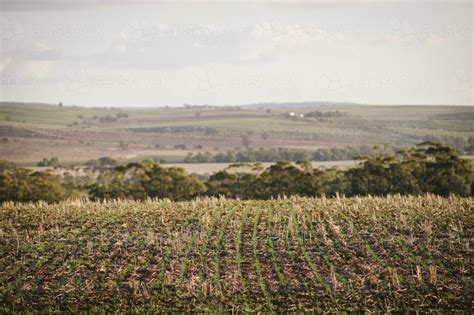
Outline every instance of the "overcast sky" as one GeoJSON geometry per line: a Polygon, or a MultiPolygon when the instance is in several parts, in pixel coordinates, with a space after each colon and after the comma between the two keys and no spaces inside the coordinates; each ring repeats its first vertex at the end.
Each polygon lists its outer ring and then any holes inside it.
{"type": "Polygon", "coordinates": [[[473,105],[473,5],[471,1],[389,2],[385,1],[227,2],[203,2],[101,1],[97,0],[77,1],[58,0],[48,1],[0,0],[1,80],[0,100],[73,104],[88,106],[176,106],[184,103],[221,105],[266,102],[341,101],[374,104],[442,104],[473,105]]]}

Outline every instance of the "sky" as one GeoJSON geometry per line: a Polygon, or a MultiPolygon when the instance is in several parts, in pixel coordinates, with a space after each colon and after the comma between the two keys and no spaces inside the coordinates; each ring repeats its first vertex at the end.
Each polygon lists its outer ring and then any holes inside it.
{"type": "Polygon", "coordinates": [[[420,104],[473,105],[473,21],[474,5],[471,1],[371,1],[367,0],[303,1],[200,1],[66,0],[0,0],[0,101],[34,102],[89,106],[179,106],[183,104],[237,105],[264,102],[294,102],[317,101],[353,102],[367,104],[420,104]]]}

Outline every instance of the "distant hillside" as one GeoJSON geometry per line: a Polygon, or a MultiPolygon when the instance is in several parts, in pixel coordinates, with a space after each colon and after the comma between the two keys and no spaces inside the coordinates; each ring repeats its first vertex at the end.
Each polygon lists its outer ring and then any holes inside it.
{"type": "Polygon", "coordinates": [[[117,158],[142,158],[151,157],[176,163],[181,162],[190,153],[209,151],[215,153],[241,149],[247,147],[255,150],[280,148],[313,151],[323,148],[329,149],[370,147],[381,144],[387,147],[398,148],[429,140],[452,145],[463,154],[471,154],[474,150],[474,106],[390,106],[329,102],[260,103],[241,106],[222,107],[189,105],[181,107],[122,108],[106,106],[102,107],[87,107],[50,104],[2,102],[0,106],[0,138],[2,142],[1,159],[34,164],[44,158],[58,157],[60,161],[85,161],[106,156],[117,158]]]}
{"type": "Polygon", "coordinates": [[[338,102],[318,101],[313,102],[301,102],[271,103],[260,103],[244,105],[242,107],[249,109],[301,109],[311,107],[329,106],[346,105],[360,105],[362,104],[347,102],[338,102]]]}

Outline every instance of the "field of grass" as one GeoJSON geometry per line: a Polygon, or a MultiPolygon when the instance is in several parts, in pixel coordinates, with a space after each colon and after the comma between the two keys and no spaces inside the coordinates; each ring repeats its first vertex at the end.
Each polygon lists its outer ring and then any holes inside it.
{"type": "Polygon", "coordinates": [[[141,203],[129,201],[98,203],[74,201],[53,205],[5,203],[0,209],[0,312],[37,310],[54,311],[77,311],[82,309],[94,312],[119,310],[132,312],[177,311],[326,311],[457,311],[473,311],[472,247],[474,216],[472,199],[451,197],[446,199],[429,195],[424,197],[348,198],[297,198],[266,201],[236,201],[217,199],[204,199],[188,202],[150,201],[141,203]]]}

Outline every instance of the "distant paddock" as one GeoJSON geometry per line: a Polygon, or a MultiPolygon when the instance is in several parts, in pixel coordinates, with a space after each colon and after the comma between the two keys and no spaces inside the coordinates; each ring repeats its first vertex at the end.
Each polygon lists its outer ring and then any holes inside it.
{"type": "MultiPolygon", "coordinates": [[[[188,173],[204,174],[209,173],[214,173],[222,170],[234,163],[175,163],[171,164],[163,164],[163,166],[168,167],[176,166],[184,168],[188,173]]],[[[312,164],[314,168],[329,168],[336,167],[343,170],[358,166],[357,165],[361,162],[358,160],[346,160],[344,161],[313,161],[312,164]]],[[[261,164],[266,168],[276,163],[270,162],[266,162],[261,164]]]]}
{"type": "MultiPolygon", "coordinates": [[[[192,174],[192,173],[201,175],[208,174],[212,174],[217,172],[223,170],[230,165],[236,163],[165,163],[161,166],[168,167],[180,167],[185,169],[187,173],[192,174]]],[[[358,160],[345,160],[343,161],[313,161],[312,164],[314,168],[323,168],[328,169],[333,167],[337,167],[339,169],[344,170],[355,167],[362,161],[358,160]]],[[[82,170],[84,166],[75,166],[80,170],[75,173],[75,172],[65,168],[59,168],[55,170],[57,174],[62,174],[65,172],[74,173],[77,175],[84,175],[82,170]]],[[[52,167],[29,167],[27,166],[25,167],[34,171],[39,171],[49,169],[55,169],[52,167]]],[[[266,168],[270,166],[276,164],[272,162],[265,162],[261,165],[266,168]]]]}

